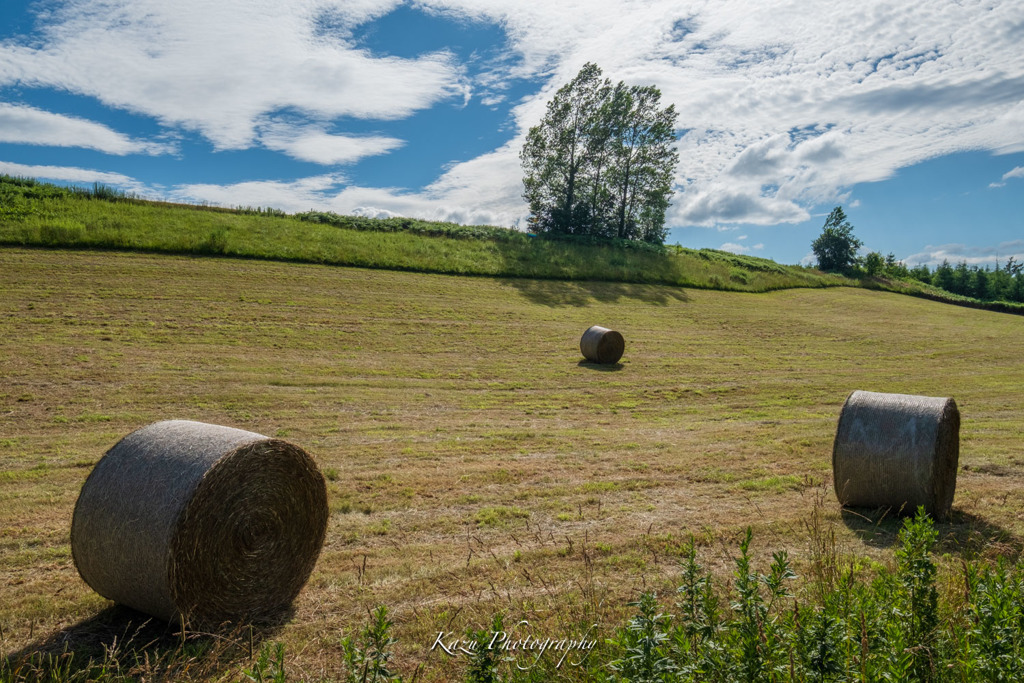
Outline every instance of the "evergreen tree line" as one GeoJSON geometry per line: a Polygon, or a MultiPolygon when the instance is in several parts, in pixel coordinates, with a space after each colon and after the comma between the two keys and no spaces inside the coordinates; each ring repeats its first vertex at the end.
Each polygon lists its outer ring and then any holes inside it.
{"type": "Polygon", "coordinates": [[[892,253],[885,256],[878,252],[871,252],[861,258],[857,253],[863,244],[853,233],[853,228],[841,206],[836,206],[825,221],[821,235],[812,242],[812,250],[816,257],[819,268],[826,271],[843,273],[851,277],[871,277],[886,276],[904,279],[913,279],[929,284],[953,294],[976,299],[985,302],[999,302],[1024,303],[1024,264],[1011,257],[1002,266],[996,261],[994,271],[987,266],[969,265],[965,260],[953,267],[947,259],[933,271],[925,264],[909,268],[892,253]]]}
{"type": "Polygon", "coordinates": [[[865,257],[865,269],[868,275],[888,275],[896,277],[911,278],[942,289],[951,293],[984,301],[1003,301],[1024,303],[1024,264],[1011,257],[1001,266],[997,260],[993,270],[987,266],[969,265],[963,260],[953,267],[947,259],[933,270],[924,264],[909,268],[897,261],[891,252],[885,259],[877,251],[865,257]]]}
{"type": "Polygon", "coordinates": [[[665,214],[669,202],[673,172],[678,160],[675,133],[677,113],[672,105],[660,108],[660,90],[653,86],[628,86],[623,82],[613,85],[595,64],[587,63],[572,81],[560,88],[549,103],[542,122],[530,130],[520,155],[524,171],[524,197],[529,204],[531,228],[538,233],[583,235],[662,243],[666,237],[665,214]]]}

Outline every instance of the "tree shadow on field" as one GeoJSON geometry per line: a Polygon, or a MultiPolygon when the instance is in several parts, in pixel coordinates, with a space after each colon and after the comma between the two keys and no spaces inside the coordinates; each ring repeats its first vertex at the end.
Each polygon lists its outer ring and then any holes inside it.
{"type": "Polygon", "coordinates": [[[624,300],[632,300],[655,305],[666,305],[672,301],[687,302],[689,298],[684,289],[665,285],[653,285],[629,283],[593,281],[538,280],[514,278],[505,278],[502,283],[516,289],[532,302],[551,307],[581,307],[596,303],[614,303],[624,300]]]}
{"type": "MultiPolygon", "coordinates": [[[[936,549],[940,552],[954,554],[966,560],[984,557],[993,558],[1001,556],[1016,561],[1024,550],[1024,541],[1004,528],[969,512],[953,509],[946,521],[933,523],[938,535],[938,543],[936,549]]],[[[898,544],[898,536],[906,518],[897,511],[885,508],[877,509],[849,508],[844,506],[841,513],[844,524],[866,544],[878,548],[890,548],[898,544]]]]}
{"type": "Polygon", "coordinates": [[[174,680],[186,674],[193,678],[222,677],[227,668],[252,659],[265,641],[278,633],[293,611],[282,614],[272,622],[253,626],[225,626],[213,632],[193,632],[119,605],[113,605],[78,623],[49,634],[26,646],[0,658],[0,680],[93,680],[97,678],[174,680]]]}
{"type": "Polygon", "coordinates": [[[595,371],[606,372],[616,372],[622,370],[625,366],[620,362],[612,364],[605,364],[595,363],[585,359],[579,361],[577,365],[579,367],[595,371]]]}

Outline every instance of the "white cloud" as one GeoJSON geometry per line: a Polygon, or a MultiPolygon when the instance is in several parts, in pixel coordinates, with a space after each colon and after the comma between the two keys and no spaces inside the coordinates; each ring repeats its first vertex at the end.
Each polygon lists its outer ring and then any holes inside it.
{"type": "Polygon", "coordinates": [[[1016,167],[1003,175],[1002,178],[1004,181],[1011,178],[1024,178],[1024,167],[1016,167]]]}
{"type": "Polygon", "coordinates": [[[397,138],[382,136],[354,136],[329,134],[319,127],[298,127],[275,121],[262,127],[259,136],[260,142],[269,149],[283,152],[296,159],[327,165],[354,163],[365,157],[387,153],[402,146],[405,142],[397,138]]]}
{"type": "Polygon", "coordinates": [[[346,185],[346,178],[339,175],[322,175],[290,181],[255,181],[225,185],[187,185],[176,188],[172,198],[181,201],[200,201],[222,206],[271,206],[288,211],[301,211],[313,208],[331,210],[338,213],[388,217],[401,216],[466,224],[481,224],[511,227],[521,224],[526,215],[521,200],[522,186],[519,174],[509,172],[512,167],[518,168],[518,153],[515,145],[509,144],[494,152],[453,166],[436,181],[418,192],[400,188],[376,188],[346,185]]]}
{"type": "Polygon", "coordinates": [[[80,118],[57,114],[29,106],[0,102],[0,143],[7,143],[88,148],[115,155],[138,154],[164,154],[175,150],[172,145],[133,139],[102,124],[80,118]]]}
{"type": "Polygon", "coordinates": [[[739,244],[738,241],[748,239],[745,235],[737,238],[738,242],[728,242],[724,243],[718,247],[719,250],[726,251],[738,254],[748,254],[754,251],[761,251],[766,247],[762,242],[755,245],[749,246],[743,244],[739,244]]]}
{"type": "Polygon", "coordinates": [[[96,98],[106,105],[152,116],[165,125],[200,131],[218,150],[251,146],[259,117],[285,109],[317,121],[344,118],[399,119],[453,96],[464,96],[469,85],[451,53],[440,51],[409,59],[374,55],[352,44],[353,31],[363,22],[391,11],[399,1],[342,3],[325,0],[295,0],[278,2],[166,0],[69,0],[49,16],[38,44],[0,43],[0,84],[56,88],[96,98]]]}
{"type": "Polygon", "coordinates": [[[689,190],[677,194],[675,202],[668,212],[668,221],[674,225],[699,225],[712,226],[724,223],[743,223],[759,225],[771,225],[783,222],[800,222],[810,217],[807,211],[794,201],[763,195],[759,191],[714,181],[708,183],[706,188],[689,190]]]}
{"type": "Polygon", "coordinates": [[[740,244],[731,242],[725,242],[717,248],[722,251],[726,251],[738,254],[745,254],[750,252],[750,248],[740,244]]]}
{"type": "Polygon", "coordinates": [[[1012,178],[1017,178],[1024,177],[1024,167],[1016,167],[1004,174],[999,182],[993,182],[989,184],[989,188],[998,188],[1006,186],[1006,181],[1012,178]]]}
{"type": "Polygon", "coordinates": [[[52,180],[76,184],[88,184],[99,183],[113,186],[142,195],[152,193],[146,186],[133,178],[122,174],[75,167],[67,167],[44,165],[28,165],[10,162],[0,161],[0,173],[13,176],[52,180]]]}
{"type": "Polygon", "coordinates": [[[421,190],[412,192],[401,188],[375,188],[352,186],[329,198],[329,208],[340,213],[352,212],[356,208],[395,215],[468,224],[481,224],[511,227],[521,225],[527,213],[521,197],[523,191],[518,155],[519,143],[514,140],[497,150],[468,161],[454,164],[434,182],[421,190]]]}
{"type": "Polygon", "coordinates": [[[964,261],[970,265],[987,266],[993,266],[997,260],[1001,265],[1005,264],[1008,258],[1013,257],[1019,262],[1024,262],[1024,240],[1013,240],[1003,242],[995,246],[972,246],[954,243],[936,246],[928,245],[920,252],[908,256],[902,260],[909,266],[924,264],[935,266],[946,260],[953,265],[964,261]]]}
{"type": "Polygon", "coordinates": [[[207,203],[219,206],[234,207],[238,206],[271,207],[290,212],[297,212],[323,207],[325,200],[345,182],[345,177],[337,174],[327,174],[290,181],[250,181],[226,185],[208,184],[188,184],[175,187],[168,197],[174,201],[207,203]]]}
{"type": "Polygon", "coordinates": [[[356,207],[351,211],[351,215],[371,218],[384,219],[396,217],[396,215],[390,211],[384,209],[380,209],[372,207],[356,207]]]}

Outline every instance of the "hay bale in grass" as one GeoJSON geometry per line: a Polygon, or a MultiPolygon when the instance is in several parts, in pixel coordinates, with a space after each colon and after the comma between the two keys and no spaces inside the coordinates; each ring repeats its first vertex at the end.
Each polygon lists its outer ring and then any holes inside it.
{"type": "Polygon", "coordinates": [[[328,510],[325,481],[311,457],[297,446],[251,432],[196,422],[176,420],[155,423],[129,434],[103,456],[85,482],[74,510],[71,533],[72,557],[81,576],[101,596],[168,621],[182,621],[195,627],[216,625],[226,621],[259,621],[276,616],[292,602],[310,575],[325,539],[328,510]]]}
{"type": "Polygon", "coordinates": [[[859,391],[853,391],[846,400],[840,414],[834,443],[832,460],[835,491],[841,505],[864,507],[889,507],[912,515],[921,504],[933,518],[941,520],[948,515],[954,497],[959,451],[959,411],[953,399],[859,391]]]}
{"type": "Polygon", "coordinates": [[[620,333],[594,324],[583,333],[580,342],[580,348],[584,357],[593,362],[603,364],[616,364],[622,356],[624,351],[624,339],[620,333]]]}

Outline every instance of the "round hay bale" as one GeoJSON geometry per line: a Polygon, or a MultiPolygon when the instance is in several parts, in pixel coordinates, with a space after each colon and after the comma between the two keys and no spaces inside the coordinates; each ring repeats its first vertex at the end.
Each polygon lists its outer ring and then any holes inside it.
{"type": "Polygon", "coordinates": [[[613,364],[618,362],[624,353],[624,339],[619,332],[601,326],[595,325],[587,329],[583,334],[580,341],[580,348],[583,355],[586,359],[599,364],[613,364]]]}
{"type": "Polygon", "coordinates": [[[175,420],[154,423],[129,434],[102,456],[84,484],[74,510],[71,532],[72,559],[85,582],[102,596],[167,621],[178,621],[194,626],[214,626],[227,621],[259,621],[277,616],[293,601],[308,578],[319,555],[326,533],[328,510],[325,480],[311,457],[295,445],[248,431],[191,421],[175,420]]]}
{"type": "Polygon", "coordinates": [[[853,391],[844,403],[838,422],[832,457],[834,484],[838,500],[842,505],[865,507],[889,507],[912,515],[922,504],[933,519],[946,519],[953,501],[958,463],[960,415],[954,399],[857,391],[853,391]]]}

